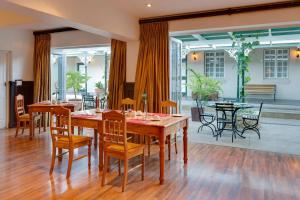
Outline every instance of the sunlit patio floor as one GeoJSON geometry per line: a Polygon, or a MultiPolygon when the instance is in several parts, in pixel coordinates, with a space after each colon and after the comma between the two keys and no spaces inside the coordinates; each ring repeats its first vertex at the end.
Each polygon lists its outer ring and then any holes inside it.
{"type": "Polygon", "coordinates": [[[189,132],[189,141],[200,143],[211,144],[252,149],[272,152],[293,154],[296,155],[300,155],[300,120],[284,119],[265,118],[261,118],[260,133],[261,131],[261,140],[255,132],[245,132],[246,139],[242,139],[238,135],[232,144],[231,137],[232,132],[228,131],[224,131],[221,138],[217,141],[212,135],[210,128],[205,128],[198,133],[197,131],[200,124],[199,122],[194,122],[190,121],[189,132]]]}

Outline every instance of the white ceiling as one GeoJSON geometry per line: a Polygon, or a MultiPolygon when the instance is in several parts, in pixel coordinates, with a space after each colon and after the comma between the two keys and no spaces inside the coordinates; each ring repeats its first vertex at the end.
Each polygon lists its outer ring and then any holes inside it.
{"type": "Polygon", "coordinates": [[[119,8],[136,17],[140,18],[160,16],[163,15],[176,14],[199,11],[214,9],[251,5],[266,3],[277,2],[284,1],[282,0],[110,0],[109,2],[113,4],[119,8]],[[148,8],[146,5],[149,3],[153,4],[151,8],[148,8]]]}
{"type": "Polygon", "coordinates": [[[32,30],[32,31],[37,30],[50,29],[66,26],[68,25],[60,20],[54,18],[54,17],[43,15],[40,13],[18,6],[9,3],[5,1],[0,1],[0,28],[16,28],[32,30]]]}

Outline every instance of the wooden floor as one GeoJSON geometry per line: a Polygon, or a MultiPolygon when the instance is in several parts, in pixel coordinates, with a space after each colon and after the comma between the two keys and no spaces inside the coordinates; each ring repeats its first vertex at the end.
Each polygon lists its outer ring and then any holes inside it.
{"type": "MultiPolygon", "coordinates": [[[[129,173],[129,179],[126,192],[122,193],[120,188],[121,180],[114,170],[108,178],[109,183],[105,187],[101,187],[101,176],[98,171],[97,164],[97,151],[93,150],[92,161],[92,167],[89,173],[87,166],[87,158],[74,162],[71,177],[68,182],[65,178],[67,163],[67,158],[60,165],[56,165],[53,176],[49,176],[51,150],[49,134],[43,133],[30,142],[27,134],[14,139],[14,130],[0,130],[0,199],[117,199],[140,199],[144,200],[151,199],[205,199],[209,200],[220,199],[256,199],[278,199],[282,200],[293,199],[300,199],[300,157],[236,148],[189,143],[189,160],[187,168],[183,166],[182,153],[181,147],[177,156],[173,152],[171,161],[166,161],[166,180],[164,185],[160,186],[158,181],[159,175],[159,161],[157,151],[153,150],[153,154],[146,158],[145,180],[140,182],[140,170],[136,169],[129,173]]],[[[86,153],[88,149],[83,149],[78,153],[86,153]]]]}

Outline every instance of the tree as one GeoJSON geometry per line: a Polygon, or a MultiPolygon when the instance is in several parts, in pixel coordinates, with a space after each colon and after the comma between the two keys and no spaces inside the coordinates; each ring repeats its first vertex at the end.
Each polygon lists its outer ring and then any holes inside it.
{"type": "Polygon", "coordinates": [[[78,91],[82,89],[82,84],[84,84],[91,78],[85,75],[80,74],[80,72],[76,71],[70,71],[66,73],[67,78],[66,87],[68,89],[73,88],[74,94],[76,99],[78,91]]]}

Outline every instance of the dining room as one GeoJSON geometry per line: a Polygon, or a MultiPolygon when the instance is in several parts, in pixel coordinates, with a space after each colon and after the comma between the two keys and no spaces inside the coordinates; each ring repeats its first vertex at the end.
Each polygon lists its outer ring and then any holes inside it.
{"type": "MultiPolygon", "coordinates": [[[[299,187],[300,158],[297,153],[269,151],[264,139],[297,131],[299,121],[294,121],[294,126],[272,127],[261,114],[265,104],[259,102],[251,103],[243,101],[243,93],[235,100],[228,98],[219,98],[204,103],[196,98],[192,103],[196,109],[195,113],[191,112],[190,102],[181,96],[189,93],[182,55],[190,55],[189,62],[195,62],[192,48],[183,48],[180,37],[188,33],[195,37],[198,30],[214,31],[232,28],[239,29],[264,26],[282,27],[289,23],[300,24],[294,14],[299,11],[300,3],[296,1],[222,1],[218,3],[209,1],[191,1],[187,4],[180,1],[110,1],[78,1],[54,0],[32,1],[6,0],[0,3],[0,13],[8,20],[0,24],[0,62],[1,82],[5,83],[0,96],[0,107],[2,111],[0,117],[0,199],[296,199],[300,198],[299,187]],[[244,148],[241,144],[254,140],[261,144],[259,148],[244,148]],[[256,110],[249,113],[239,113],[245,110],[256,110]],[[287,13],[277,19],[278,13],[287,13]],[[256,18],[255,24],[250,18],[256,18]]],[[[207,84],[217,84],[212,81],[208,82],[209,76],[200,75],[194,71],[194,80],[207,84]]],[[[210,91],[206,94],[192,94],[202,96],[214,96],[214,92],[210,91]]],[[[289,148],[297,152],[297,145],[289,148]]],[[[202,43],[205,38],[196,37],[202,43]]],[[[298,144],[297,136],[294,144],[298,144]]]]}

